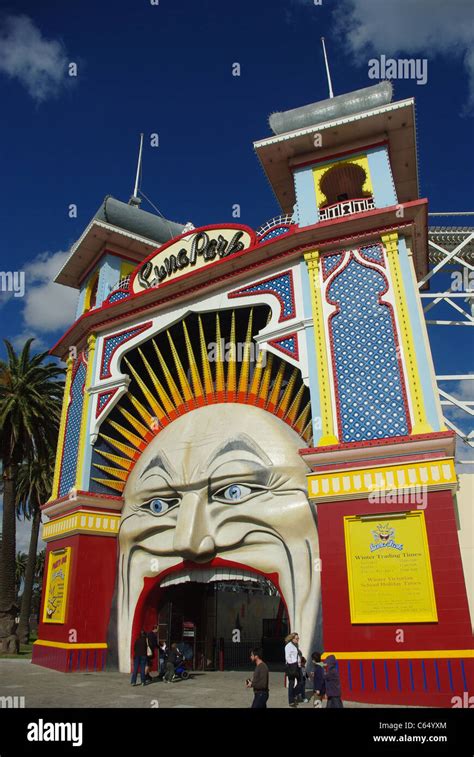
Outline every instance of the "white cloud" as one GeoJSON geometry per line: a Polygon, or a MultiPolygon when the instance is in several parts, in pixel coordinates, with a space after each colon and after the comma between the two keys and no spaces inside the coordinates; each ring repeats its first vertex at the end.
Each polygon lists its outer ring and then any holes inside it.
{"type": "MultiPolygon", "coordinates": [[[[22,518],[20,519],[16,518],[16,553],[21,552],[28,553],[31,533],[32,521],[22,518]]],[[[46,547],[46,543],[41,539],[42,527],[40,527],[40,533],[37,550],[38,552],[46,547]]],[[[3,514],[3,497],[0,493],[0,527],[1,525],[1,521],[3,514]]],[[[1,532],[1,526],[0,528],[0,534],[1,532]]]]}
{"type": "Polygon", "coordinates": [[[46,344],[42,338],[34,331],[30,329],[26,329],[9,340],[18,354],[20,353],[26,341],[31,338],[35,340],[31,348],[32,352],[44,351],[50,348],[51,344],[46,344]]]}
{"type": "Polygon", "coordinates": [[[43,253],[38,256],[24,268],[26,276],[25,296],[23,302],[23,336],[51,333],[60,330],[66,330],[75,319],[78,296],[77,290],[53,282],[53,280],[69,256],[68,252],[59,251],[54,253],[43,253]]]}
{"type": "Polygon", "coordinates": [[[461,59],[468,74],[469,85],[468,106],[474,106],[474,29],[472,0],[450,0],[450,2],[433,2],[433,0],[397,0],[340,0],[334,15],[337,25],[336,34],[342,35],[348,43],[349,50],[359,62],[366,62],[374,53],[395,56],[402,53],[413,55],[422,54],[430,60],[437,54],[452,58],[461,59]]]}
{"type": "MultiPolygon", "coordinates": [[[[23,519],[17,519],[16,524],[16,551],[28,553],[30,540],[31,536],[32,520],[23,519]]],[[[37,552],[41,551],[47,544],[41,539],[42,528],[40,526],[40,536],[38,540],[37,552]]]]}
{"type": "Polygon", "coordinates": [[[456,453],[455,457],[456,461],[456,467],[459,473],[468,473],[474,476],[474,448],[464,442],[458,437],[456,437],[456,453]]]}
{"type": "MultiPolygon", "coordinates": [[[[439,383],[441,388],[450,395],[461,402],[474,401],[474,380],[469,379],[462,381],[445,381],[441,380],[439,383]]],[[[455,405],[444,405],[442,408],[445,418],[452,422],[466,435],[470,434],[474,429],[474,416],[455,405]]],[[[474,460],[474,449],[465,444],[458,438],[458,443],[464,451],[461,456],[465,459],[474,460]]],[[[441,397],[442,401],[447,398],[441,397]]],[[[470,408],[472,412],[474,408],[470,408]]]]}
{"type": "MultiPolygon", "coordinates": [[[[445,418],[453,423],[466,436],[470,434],[474,429],[474,417],[455,405],[444,405],[442,408],[445,418]]],[[[469,379],[462,381],[451,381],[441,380],[439,384],[441,388],[453,397],[462,402],[474,400],[474,380],[469,379]]],[[[462,441],[460,437],[456,435],[456,464],[458,472],[469,473],[473,474],[474,454],[474,448],[462,441]],[[461,465],[460,461],[464,461],[468,465],[461,465]]],[[[440,399],[444,400],[446,398],[442,397],[440,399]]]]}
{"type": "Polygon", "coordinates": [[[4,18],[0,26],[0,71],[21,82],[33,99],[40,102],[57,95],[63,87],[70,83],[66,77],[67,59],[63,44],[56,40],[48,40],[43,36],[41,31],[27,15],[11,15],[4,18]]]}

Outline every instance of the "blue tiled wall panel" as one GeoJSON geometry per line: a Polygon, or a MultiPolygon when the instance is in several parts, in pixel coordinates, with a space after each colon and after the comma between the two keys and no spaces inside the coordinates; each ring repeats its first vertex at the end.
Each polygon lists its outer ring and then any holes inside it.
{"type": "Polygon", "coordinates": [[[75,372],[71,387],[71,400],[68,411],[61,471],[61,475],[59,485],[59,496],[65,495],[75,484],[78,453],[78,446],[80,433],[83,403],[83,392],[86,376],[86,366],[82,360],[75,372]]]}
{"type": "Polygon", "coordinates": [[[381,273],[360,264],[354,258],[331,283],[327,296],[329,300],[339,306],[339,312],[331,318],[329,327],[333,342],[334,360],[341,426],[340,442],[352,442],[406,435],[409,430],[392,317],[390,310],[387,306],[379,303],[378,298],[386,290],[386,282],[381,273]]]}

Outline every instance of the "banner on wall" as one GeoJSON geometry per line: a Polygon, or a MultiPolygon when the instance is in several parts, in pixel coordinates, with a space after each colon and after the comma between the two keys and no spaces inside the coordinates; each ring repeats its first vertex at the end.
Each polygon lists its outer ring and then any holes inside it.
{"type": "Polygon", "coordinates": [[[420,510],[389,516],[345,516],[344,521],[346,556],[351,619],[351,623],[413,623],[438,621],[424,513],[420,510]]]}
{"type": "Polygon", "coordinates": [[[43,622],[56,623],[64,623],[66,614],[67,602],[67,593],[69,578],[71,559],[71,548],[68,547],[50,552],[49,557],[47,578],[46,585],[46,592],[43,615],[43,622]]]}

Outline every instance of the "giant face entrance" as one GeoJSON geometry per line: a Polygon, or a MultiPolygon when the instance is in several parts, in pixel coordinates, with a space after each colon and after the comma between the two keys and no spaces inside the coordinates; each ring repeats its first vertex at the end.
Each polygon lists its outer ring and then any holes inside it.
{"type": "Polygon", "coordinates": [[[262,647],[265,660],[277,667],[283,663],[284,637],[288,631],[288,622],[286,608],[279,591],[269,579],[253,573],[240,571],[235,572],[217,568],[179,576],[173,575],[161,582],[161,589],[156,608],[160,639],[166,640],[169,645],[174,642],[184,649],[186,658],[191,659],[193,668],[198,670],[235,669],[250,669],[252,665],[249,659],[250,651],[255,646],[262,647]]]}

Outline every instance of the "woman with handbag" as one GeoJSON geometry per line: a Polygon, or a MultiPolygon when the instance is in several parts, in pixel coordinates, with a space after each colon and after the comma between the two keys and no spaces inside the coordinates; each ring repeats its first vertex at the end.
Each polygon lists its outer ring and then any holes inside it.
{"type": "Polygon", "coordinates": [[[145,669],[146,679],[149,683],[153,681],[153,677],[151,676],[151,672],[155,651],[158,647],[158,639],[157,634],[158,630],[158,626],[154,625],[153,630],[147,633],[147,664],[145,669]]]}
{"type": "Polygon", "coordinates": [[[288,635],[285,639],[286,644],[285,649],[285,670],[288,680],[288,690],[289,706],[295,708],[297,705],[296,698],[302,696],[301,665],[301,653],[298,647],[299,637],[298,633],[294,632],[288,635]]]}

